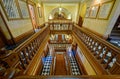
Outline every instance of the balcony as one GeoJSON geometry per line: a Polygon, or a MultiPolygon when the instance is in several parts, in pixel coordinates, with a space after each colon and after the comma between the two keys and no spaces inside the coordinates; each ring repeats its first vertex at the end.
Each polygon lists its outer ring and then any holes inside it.
{"type": "MultiPolygon", "coordinates": [[[[119,52],[120,54],[120,49],[114,46],[98,36],[89,31],[85,29],[81,28],[75,24],[72,24],[72,30],[69,30],[73,37],[72,39],[73,41],[72,42],[68,41],[63,41],[49,40],[50,34],[54,34],[50,31],[52,31],[55,29],[51,30],[50,28],[54,26],[50,26],[51,22],[48,27],[43,27],[40,31],[36,33],[23,43],[13,50],[12,50],[3,56],[3,54],[0,58],[1,65],[0,63],[1,67],[2,65],[1,69],[5,70],[1,72],[2,77],[10,78],[14,77],[18,79],[21,78],[73,78],[78,79],[76,78],[85,79],[90,79],[88,78],[95,79],[108,79],[112,78],[113,79],[117,78],[119,79],[119,76],[116,76],[120,74],[120,64],[119,59],[120,57],[119,52]],[[61,49],[63,53],[64,51],[65,60],[68,62],[65,62],[65,66],[67,69],[67,76],[56,76],[54,71],[55,69],[55,58],[54,58],[56,54],[55,53],[56,51],[60,51],[61,49]],[[48,55],[50,54],[48,53],[52,53],[51,55],[53,58],[52,62],[53,62],[51,66],[50,65],[51,70],[50,72],[52,74],[48,76],[41,76],[40,77],[40,73],[42,70],[44,66],[43,60],[42,59],[48,55]],[[69,58],[69,49],[71,49],[75,54],[72,55],[76,58],[74,58],[77,63],[78,68],[79,66],[80,72],[82,74],[75,76],[72,73],[71,65],[69,58]],[[89,75],[89,71],[85,66],[83,60],[82,61],[83,55],[91,67],[91,68],[95,73],[94,77],[89,75]],[[76,51],[77,48],[81,49],[80,50],[80,52],[76,51]],[[82,53],[81,55],[79,54],[82,53]],[[39,76],[35,76],[38,75],[39,75],[39,76]]],[[[58,30],[57,28],[56,32],[58,30]]]]}

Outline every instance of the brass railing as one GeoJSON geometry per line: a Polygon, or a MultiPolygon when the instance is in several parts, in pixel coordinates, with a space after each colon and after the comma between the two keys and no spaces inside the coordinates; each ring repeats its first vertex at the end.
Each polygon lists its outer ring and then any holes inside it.
{"type": "Polygon", "coordinates": [[[120,74],[120,49],[116,47],[109,43],[105,40],[92,33],[91,32],[81,28],[79,26],[75,25],[74,24],[73,31],[73,32],[79,39],[80,40],[82,41],[90,52],[91,54],[95,59],[107,73],[108,74],[120,74]]]}

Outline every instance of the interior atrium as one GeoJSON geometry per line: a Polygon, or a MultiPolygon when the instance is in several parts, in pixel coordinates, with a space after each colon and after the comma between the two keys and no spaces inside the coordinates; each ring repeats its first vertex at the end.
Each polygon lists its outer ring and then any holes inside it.
{"type": "Polygon", "coordinates": [[[0,0],[0,79],[120,79],[120,55],[119,57],[120,51],[120,0],[0,0]]]}

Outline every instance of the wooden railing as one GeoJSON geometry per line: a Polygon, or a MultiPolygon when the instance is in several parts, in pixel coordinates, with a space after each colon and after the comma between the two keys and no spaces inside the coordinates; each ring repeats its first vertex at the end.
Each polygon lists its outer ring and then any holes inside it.
{"type": "MultiPolygon", "coordinates": [[[[13,68],[18,69],[21,71],[21,74],[26,74],[27,70],[29,70],[32,61],[32,64],[34,64],[33,66],[35,65],[33,61],[33,58],[36,58],[33,56],[37,56],[35,55],[39,52],[40,48],[41,45],[46,38],[48,35],[49,37],[49,31],[50,33],[49,27],[43,27],[40,31],[31,36],[31,37],[21,44],[16,48],[13,50],[9,52],[11,53],[3,57],[1,57],[2,62],[3,61],[6,62],[9,67],[9,68],[13,68]]],[[[39,63],[41,60],[41,58],[39,58],[39,63]]]]}
{"type": "MultiPolygon", "coordinates": [[[[97,69],[98,65],[103,73],[101,74],[120,74],[120,49],[114,46],[103,39],[92,33],[91,32],[84,29],[76,25],[74,25],[71,30],[73,34],[74,37],[78,39],[78,43],[80,40],[82,45],[83,44],[85,48],[86,49],[83,49],[88,51],[87,54],[83,54],[87,57],[88,54],[90,56],[88,60],[91,65],[95,67],[92,68],[96,69],[95,68],[97,69]],[[92,61],[93,59],[93,63],[92,61]]],[[[41,55],[40,53],[38,57],[38,53],[40,49],[40,46],[43,46],[41,45],[46,43],[43,43],[44,39],[46,39],[47,36],[45,35],[49,35],[50,31],[50,28],[48,27],[43,27],[40,31],[36,33],[24,42],[18,46],[18,47],[11,51],[10,52],[10,53],[5,56],[1,57],[0,59],[6,63],[6,67],[11,68],[16,68],[20,70],[21,74],[25,74],[33,68],[34,70],[36,67],[31,67],[35,65],[34,63],[36,60],[40,62],[42,62],[40,57],[41,55]],[[33,60],[34,58],[34,62],[33,60]]],[[[23,76],[19,77],[16,78],[29,78],[28,76],[22,77],[23,76]]],[[[87,78],[94,78],[93,76],[84,76],[87,78]]],[[[101,78],[101,76],[95,76],[95,78],[99,77],[101,79],[103,79],[103,77],[101,78]]],[[[83,77],[79,76],[81,77],[79,78],[85,78],[83,77]]],[[[104,76],[110,78],[112,77],[104,76]]],[[[75,76],[71,76],[69,77],[73,77],[75,76]]],[[[71,71],[70,69],[67,70],[71,71]]],[[[38,76],[39,77],[34,77],[36,78],[40,77],[38,76]]],[[[39,66],[40,66],[39,64],[37,67],[39,66]]],[[[96,70],[95,70],[96,72],[98,71],[96,70]]],[[[52,78],[54,78],[53,75],[52,78]]],[[[29,75],[28,73],[27,75],[29,75]]],[[[68,64],[69,66],[69,63],[68,64]]],[[[42,66],[42,63],[41,65],[42,66]]]]}
{"type": "Polygon", "coordinates": [[[96,75],[90,75],[76,76],[68,76],[62,75],[64,76],[60,75],[62,76],[21,76],[14,78],[17,79],[120,79],[120,76],[118,75],[108,75],[110,76],[106,75],[101,75],[103,76],[99,75],[94,76],[96,75]]]}
{"type": "Polygon", "coordinates": [[[72,42],[72,40],[64,40],[60,41],[56,40],[49,40],[49,43],[52,44],[71,44],[72,42]]]}
{"type": "Polygon", "coordinates": [[[73,34],[77,36],[77,38],[83,42],[84,45],[85,43],[86,49],[84,50],[89,50],[91,55],[95,58],[96,62],[98,62],[98,64],[100,64],[103,70],[104,70],[108,73],[105,74],[120,74],[120,49],[116,47],[109,43],[105,40],[92,33],[91,32],[81,28],[79,26],[75,25],[74,24],[73,30],[73,34]]]}

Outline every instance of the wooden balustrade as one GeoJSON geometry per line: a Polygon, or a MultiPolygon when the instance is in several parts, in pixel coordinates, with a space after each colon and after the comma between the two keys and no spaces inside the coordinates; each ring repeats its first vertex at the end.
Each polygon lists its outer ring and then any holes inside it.
{"type": "Polygon", "coordinates": [[[71,33],[72,27],[73,27],[73,23],[70,21],[50,21],[49,24],[50,29],[51,33],[64,33],[62,34],[67,33],[69,33],[67,34],[71,33]]]}
{"type": "Polygon", "coordinates": [[[60,75],[62,76],[21,76],[14,78],[17,79],[120,79],[120,76],[118,75],[108,75],[110,76],[106,75],[101,75],[103,76],[99,75],[89,75],[75,76],[64,76],[60,75]]]}
{"type": "Polygon", "coordinates": [[[91,53],[101,65],[103,68],[104,69],[109,73],[107,74],[120,74],[120,59],[119,61],[120,55],[120,49],[114,46],[103,39],[92,33],[91,32],[81,28],[79,26],[75,25],[74,25],[73,29],[73,33],[75,33],[80,40],[86,45],[88,49],[91,53]]]}
{"type": "Polygon", "coordinates": [[[10,51],[10,55],[8,55],[5,57],[0,57],[1,60],[5,62],[6,62],[10,69],[11,68],[16,68],[20,70],[22,74],[24,74],[27,72],[25,71],[29,69],[29,65],[30,65],[32,60],[36,54],[36,52],[37,54],[39,49],[41,45],[41,44],[46,37],[46,35],[49,35],[50,29],[49,31],[49,27],[45,27],[43,28],[38,32],[31,36],[31,37],[21,44],[16,48],[14,50],[10,51]]]}
{"type": "Polygon", "coordinates": [[[52,44],[71,44],[73,42],[70,40],[60,40],[62,41],[54,40],[49,40],[49,43],[52,44]]]}
{"type": "Polygon", "coordinates": [[[42,42],[46,35],[47,34],[49,34],[49,28],[46,27],[44,28],[38,33],[37,33],[31,37],[31,38],[27,40],[15,49],[12,51],[15,52],[18,54],[20,62],[20,66],[21,65],[23,69],[26,69],[28,65],[34,56],[37,52],[37,51],[39,48],[42,42]]]}
{"type": "MultiPolygon", "coordinates": [[[[80,27],[76,25],[73,26],[73,23],[64,23],[69,25],[67,26],[69,27],[67,31],[72,32],[79,40],[77,41],[81,40],[82,42],[86,47],[85,51],[87,48],[89,54],[93,56],[90,56],[95,58],[90,58],[93,60],[97,62],[98,63],[96,67],[99,65],[101,66],[101,69],[105,70],[105,73],[103,74],[120,74],[120,49],[114,46],[103,39],[94,34],[87,30],[83,29],[80,27]]],[[[5,68],[15,68],[19,69],[22,73],[22,74],[26,74],[27,72],[27,70],[31,69],[32,66],[31,63],[32,61],[32,64],[34,63],[35,59],[40,62],[41,64],[42,62],[41,58],[40,60],[41,54],[38,54],[37,53],[38,53],[41,45],[45,44],[43,42],[46,37],[47,34],[48,36],[51,30],[51,27],[53,28],[52,30],[56,30],[54,28],[54,23],[55,25],[54,21],[53,23],[48,23],[50,27],[41,27],[43,28],[38,32],[36,33],[24,42],[18,46],[18,47],[11,51],[10,52],[7,56],[0,57],[0,60],[5,62],[5,68]],[[36,53],[38,55],[36,57],[36,53]],[[31,60],[33,60],[34,58],[34,61],[31,60]]],[[[67,43],[69,44],[56,44],[52,43],[54,44],[49,44],[52,45],[58,50],[66,50],[66,47],[71,44],[67,43]]],[[[52,67],[53,72],[52,70],[51,74],[54,73],[54,68],[52,67]]],[[[67,66],[71,66],[69,61],[67,66]]],[[[70,68],[68,67],[68,71],[71,72],[70,68]]],[[[85,77],[88,78],[92,78],[89,76],[85,77]]],[[[16,77],[19,78],[24,78],[22,77],[16,77]]],[[[93,63],[91,62],[89,61],[89,63],[93,63]]],[[[95,63],[91,65],[95,65],[95,63]]],[[[35,69],[36,65],[35,67],[32,69],[35,69]]],[[[40,69],[38,68],[42,69],[40,67],[37,68],[40,69]]],[[[67,55],[66,58],[68,59],[67,55]]],[[[78,58],[77,58],[78,60],[80,59],[78,58]]],[[[64,30],[66,30],[65,28],[64,30]]],[[[37,65],[39,66],[41,65],[37,65]]],[[[68,74],[70,74],[69,72],[68,74]]],[[[53,76],[52,77],[53,79],[53,76]]]]}

